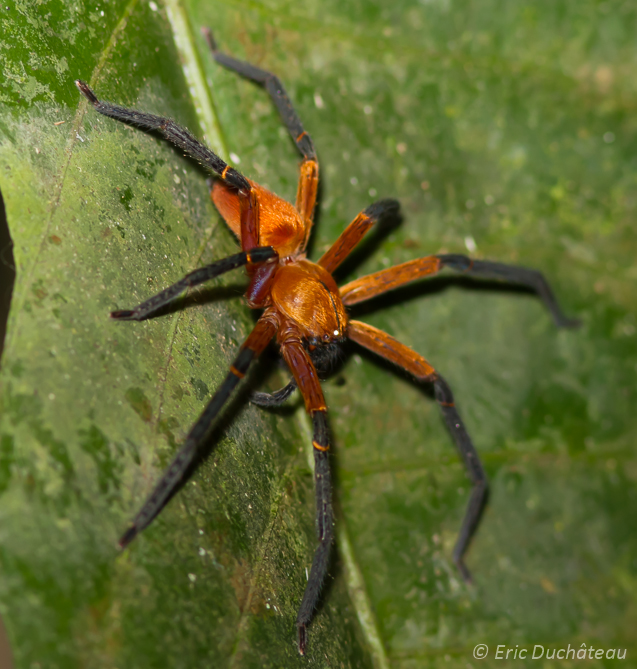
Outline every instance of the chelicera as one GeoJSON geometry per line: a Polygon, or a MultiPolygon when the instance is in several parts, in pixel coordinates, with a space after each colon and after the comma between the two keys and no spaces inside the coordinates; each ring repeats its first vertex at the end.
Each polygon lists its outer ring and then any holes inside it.
{"type": "Polygon", "coordinates": [[[298,387],[312,421],[318,545],[296,621],[299,653],[304,654],[307,646],[307,628],[312,619],[327,572],[333,535],[333,519],[329,457],[330,441],[326,406],[316,366],[347,338],[408,372],[418,380],[432,385],[447,426],[462,457],[473,486],[452,558],[465,581],[472,579],[463,559],[481,517],[487,493],[487,480],[476,451],[454,403],[453,393],[444,379],[426,359],[378,328],[349,318],[346,308],[447,268],[471,277],[492,279],[528,287],[539,295],[560,328],[578,324],[563,315],[546,280],[539,271],[450,254],[425,256],[357,279],[339,288],[331,276],[368,231],[382,218],[398,211],[396,200],[380,200],[359,213],[317,263],[306,259],[305,252],[312,227],[320,172],[313,143],[300,121],[280,80],[273,74],[219,52],[209,29],[203,31],[216,62],[265,87],[303,158],[295,205],[288,203],[235,170],[185,129],[169,119],[100,101],[85,82],[75,81],[79,90],[100,114],[160,135],[216,175],[211,187],[212,201],[240,242],[241,252],[191,272],[181,280],[132,309],[112,312],[115,320],[143,320],[151,316],[180,293],[231,270],[245,266],[249,282],[245,297],[250,307],[263,311],[231,366],[227,376],[191,430],[182,447],[119,542],[123,549],[154,519],[191,474],[217,416],[251,364],[275,337],[293,380],[276,393],[253,393],[252,402],[267,407],[281,403],[298,387]]]}

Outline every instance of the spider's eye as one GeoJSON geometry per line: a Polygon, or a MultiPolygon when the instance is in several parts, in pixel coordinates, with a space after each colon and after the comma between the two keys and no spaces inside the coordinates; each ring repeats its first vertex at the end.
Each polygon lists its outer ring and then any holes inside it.
{"type": "Polygon", "coordinates": [[[323,335],[323,340],[325,341],[329,341],[330,337],[330,335],[326,333],[326,334],[323,335]]]}

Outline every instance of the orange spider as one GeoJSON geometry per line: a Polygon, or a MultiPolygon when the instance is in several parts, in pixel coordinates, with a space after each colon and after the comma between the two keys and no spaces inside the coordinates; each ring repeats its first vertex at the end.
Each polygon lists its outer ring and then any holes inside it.
{"type": "Polygon", "coordinates": [[[540,294],[558,326],[572,326],[578,323],[564,317],[545,278],[535,270],[476,260],[454,254],[426,256],[352,281],[339,289],[331,275],[373,225],[387,214],[396,214],[399,204],[394,200],[380,200],[360,213],[316,264],[304,256],[312,226],[318,186],[318,163],[313,143],[296,114],[280,80],[275,75],[219,52],[209,30],[203,30],[216,62],[266,87],[303,158],[296,201],[294,206],[237,172],[186,130],[168,119],[100,101],[86,83],[76,80],[77,87],[99,113],[159,134],[218,176],[211,188],[211,199],[241,244],[242,252],[189,273],[183,279],[133,309],[113,312],[110,317],[119,320],[145,320],[183,291],[230,270],[246,265],[249,282],[246,294],[249,307],[264,310],[255,327],[242,346],[225,379],[189,433],[184,444],[121,539],[122,549],[152,521],[191,474],[214,420],[253,361],[275,336],[294,379],[284,388],[272,394],[253,393],[252,401],[265,407],[282,403],[297,386],[313,423],[318,546],[297,618],[299,654],[306,652],[307,633],[328,568],[333,529],[327,409],[315,363],[332,355],[346,337],[411,373],[418,380],[432,384],[445,421],[465,463],[473,488],[452,558],[466,582],[472,579],[463,559],[481,516],[487,493],[487,480],[475,449],[454,404],[453,394],[444,379],[423,357],[381,330],[349,318],[345,308],[426,276],[431,276],[446,267],[469,275],[524,285],[540,294]]]}

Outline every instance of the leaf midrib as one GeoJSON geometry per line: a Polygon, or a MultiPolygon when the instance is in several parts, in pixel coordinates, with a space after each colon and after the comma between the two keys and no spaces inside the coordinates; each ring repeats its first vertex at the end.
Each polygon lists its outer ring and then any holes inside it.
{"type": "MultiPolygon", "coordinates": [[[[369,654],[376,669],[388,669],[389,664],[372,606],[365,590],[361,569],[356,560],[344,518],[340,514],[337,519],[336,540],[340,558],[345,564],[347,589],[365,638],[369,654]]],[[[195,80],[206,82],[197,53],[193,32],[183,9],[177,0],[166,0],[175,45],[182,59],[182,67],[186,81],[195,80]]],[[[227,156],[222,125],[215,111],[214,91],[197,84],[188,87],[201,126],[208,139],[223,157],[227,156]],[[208,110],[213,114],[212,120],[203,110],[208,110]],[[219,138],[214,142],[213,137],[219,138]]],[[[257,554],[264,557],[274,537],[274,529],[283,497],[283,488],[294,464],[292,459],[274,486],[276,493],[275,503],[271,505],[269,522],[257,549],[257,554]]],[[[309,467],[313,472],[314,464],[311,442],[312,429],[309,418],[303,408],[299,407],[294,415],[304,443],[304,450],[309,467]]],[[[237,626],[230,667],[238,656],[242,632],[248,614],[243,612],[237,626]]],[[[250,574],[249,598],[258,586],[261,559],[250,574]]],[[[244,611],[250,611],[248,605],[244,611]]]]}

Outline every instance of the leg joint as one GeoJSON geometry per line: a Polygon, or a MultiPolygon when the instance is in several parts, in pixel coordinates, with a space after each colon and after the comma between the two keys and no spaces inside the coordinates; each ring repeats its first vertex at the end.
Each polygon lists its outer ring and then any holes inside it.
{"type": "Polygon", "coordinates": [[[274,248],[270,246],[264,247],[256,247],[246,252],[246,259],[248,263],[258,263],[265,262],[272,259],[278,258],[278,253],[274,248]]]}
{"type": "Polygon", "coordinates": [[[314,429],[313,442],[312,442],[314,449],[323,452],[330,450],[330,441],[329,428],[327,420],[327,415],[325,411],[316,411],[312,413],[312,417],[314,429]]]}
{"type": "Polygon", "coordinates": [[[375,222],[382,218],[389,217],[397,217],[400,207],[398,200],[388,199],[384,199],[373,203],[363,211],[363,215],[371,219],[375,222]]]}
{"type": "Polygon", "coordinates": [[[244,377],[254,356],[254,352],[249,348],[242,349],[231,367],[231,372],[240,378],[244,377]]]}
{"type": "Polygon", "coordinates": [[[434,386],[435,398],[442,407],[452,407],[455,405],[452,391],[444,379],[440,375],[436,375],[434,379],[432,379],[434,386]]]}
{"type": "Polygon", "coordinates": [[[458,254],[445,254],[436,256],[440,261],[441,265],[460,272],[466,272],[472,269],[473,264],[473,260],[466,256],[458,254]]]}

